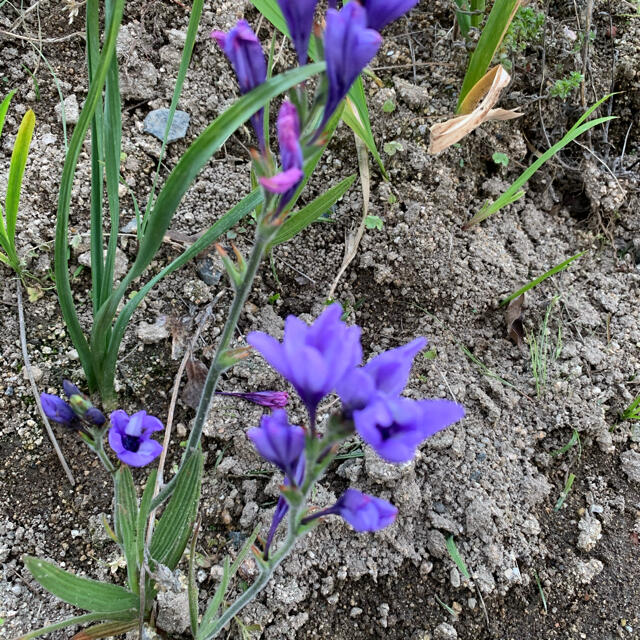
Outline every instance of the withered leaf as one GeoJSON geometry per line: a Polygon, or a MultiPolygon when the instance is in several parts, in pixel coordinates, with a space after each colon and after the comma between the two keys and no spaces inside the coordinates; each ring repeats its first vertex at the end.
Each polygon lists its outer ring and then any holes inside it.
{"type": "Polygon", "coordinates": [[[188,406],[194,409],[197,409],[208,372],[207,366],[202,362],[195,358],[188,358],[186,366],[187,380],[181,396],[182,401],[188,406]]]}
{"type": "Polygon", "coordinates": [[[525,332],[523,324],[523,307],[525,300],[525,294],[523,294],[511,301],[507,307],[506,312],[506,322],[508,335],[520,348],[524,346],[525,332]]]}

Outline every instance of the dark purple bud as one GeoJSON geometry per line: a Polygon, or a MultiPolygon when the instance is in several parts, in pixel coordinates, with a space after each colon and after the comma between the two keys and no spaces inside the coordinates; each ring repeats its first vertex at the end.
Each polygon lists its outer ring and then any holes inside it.
{"type": "Polygon", "coordinates": [[[77,419],[76,415],[71,408],[68,403],[59,397],[51,394],[41,393],[40,398],[42,408],[45,414],[51,421],[68,426],[73,426],[77,419]]]}
{"type": "Polygon", "coordinates": [[[104,414],[98,409],[92,406],[84,413],[84,418],[93,424],[97,426],[102,426],[106,421],[104,414]]]}
{"type": "Polygon", "coordinates": [[[307,51],[313,24],[313,18],[317,0],[278,0],[279,6],[285,18],[291,39],[298,55],[298,59],[301,66],[306,64],[308,56],[307,51]]]}
{"type": "Polygon", "coordinates": [[[403,463],[413,459],[418,445],[432,435],[464,417],[464,408],[453,401],[442,399],[435,399],[418,401],[400,397],[390,398],[381,394],[363,409],[354,412],[353,418],[356,429],[364,441],[370,445],[383,459],[393,463],[403,463]]]}
{"type": "Polygon", "coordinates": [[[418,2],[418,0],[363,0],[362,3],[365,7],[367,15],[367,26],[373,30],[380,31],[387,25],[412,9],[418,2]]]}
{"type": "Polygon", "coordinates": [[[130,417],[124,410],[117,410],[110,414],[111,426],[108,433],[109,444],[121,461],[130,466],[139,467],[147,465],[162,453],[162,445],[151,438],[152,432],[161,431],[165,428],[157,417],[148,415],[146,411],[139,411],[130,417]]]}
{"type": "Polygon", "coordinates": [[[270,391],[244,392],[227,392],[217,391],[216,395],[239,397],[259,405],[271,408],[282,408],[286,406],[288,402],[288,393],[284,391],[270,391]]]}
{"type": "Polygon", "coordinates": [[[63,382],[63,389],[65,394],[69,398],[74,395],[82,395],[80,391],[77,386],[68,380],[64,379],[63,382]]]}
{"type": "MultiPolygon", "coordinates": [[[[265,57],[260,42],[249,25],[245,20],[240,20],[232,30],[226,33],[219,31],[212,31],[211,36],[215,40],[230,60],[236,73],[241,92],[245,94],[265,82],[267,71],[265,57]]],[[[251,119],[262,150],[264,151],[265,144],[264,137],[264,110],[260,109],[251,119]]]]}
{"type": "Polygon", "coordinates": [[[305,446],[305,435],[303,427],[290,425],[285,410],[277,409],[272,414],[263,416],[260,423],[260,427],[255,427],[248,430],[247,434],[262,457],[276,465],[290,478],[295,478],[295,471],[305,446]]]}
{"type": "Polygon", "coordinates": [[[333,391],[346,372],[359,365],[362,358],[362,349],[360,343],[360,328],[356,326],[349,327],[341,320],[342,310],[340,304],[332,304],[309,326],[294,315],[286,318],[284,336],[282,343],[267,334],[260,332],[251,332],[247,338],[248,343],[257,349],[272,367],[291,383],[306,406],[311,416],[311,424],[314,425],[316,408],[321,399],[333,391]]]}
{"type": "Polygon", "coordinates": [[[383,40],[377,31],[367,28],[367,17],[365,9],[355,0],[345,5],[339,12],[330,8],[327,13],[324,40],[324,47],[328,85],[328,95],[322,123],[318,131],[318,136],[333,113],[363,69],[373,59],[383,40]]]}
{"type": "Polygon", "coordinates": [[[379,530],[393,523],[399,511],[393,505],[382,499],[366,494],[349,487],[332,507],[316,513],[304,519],[302,523],[307,523],[317,518],[333,514],[342,516],[357,532],[370,532],[379,530]]]}

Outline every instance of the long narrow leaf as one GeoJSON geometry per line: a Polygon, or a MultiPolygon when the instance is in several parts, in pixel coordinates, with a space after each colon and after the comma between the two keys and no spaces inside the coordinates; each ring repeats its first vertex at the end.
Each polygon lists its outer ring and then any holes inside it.
{"type": "Polygon", "coordinates": [[[228,555],[224,558],[223,575],[220,583],[202,618],[196,640],[200,640],[207,637],[211,633],[211,628],[215,625],[218,612],[223,600],[228,587],[229,583],[250,551],[259,533],[260,527],[258,525],[249,537],[248,537],[233,563],[231,565],[228,555]]]}
{"type": "Polygon", "coordinates": [[[471,89],[486,73],[496,52],[499,47],[522,0],[496,0],[490,13],[474,52],[471,57],[463,82],[458,102],[457,112],[461,114],[461,108],[464,100],[471,89]]]}
{"type": "Polygon", "coordinates": [[[182,556],[190,535],[197,510],[202,476],[203,458],[200,450],[187,461],[180,473],[175,490],[155,528],[150,547],[151,558],[172,570],[176,567],[182,556]]]}
{"type": "Polygon", "coordinates": [[[135,611],[131,610],[130,612],[114,613],[109,614],[99,613],[91,613],[73,617],[38,629],[17,638],[17,640],[30,640],[49,633],[69,627],[89,622],[93,622],[108,619],[112,620],[117,619],[127,620],[136,615],[135,611]],[[130,618],[123,617],[128,615],[130,618]]]}
{"type": "Polygon", "coordinates": [[[319,218],[322,214],[326,212],[346,193],[356,179],[356,174],[350,176],[331,188],[304,207],[299,211],[289,217],[279,231],[269,248],[273,247],[289,240],[299,233],[319,218]]]}
{"type": "Polygon", "coordinates": [[[144,552],[145,536],[147,525],[147,521],[149,517],[152,498],[154,493],[157,474],[157,469],[153,469],[150,473],[141,499],[136,526],[136,534],[138,565],[142,566],[144,559],[144,552]]]}
{"type": "Polygon", "coordinates": [[[520,289],[501,300],[499,304],[503,306],[525,293],[545,280],[549,277],[565,269],[575,260],[583,256],[586,251],[582,251],[559,264],[528,283],[520,289]]]}
{"type": "MultiPolygon", "coordinates": [[[[545,152],[521,174],[503,194],[491,204],[487,203],[464,225],[463,229],[468,229],[482,221],[523,196],[525,192],[521,188],[541,166],[572,141],[593,127],[616,118],[613,116],[605,116],[584,122],[584,115],[567,133],[563,138],[545,152]]],[[[589,114],[609,96],[602,99],[587,112],[589,114]]]]}
{"type": "Polygon", "coordinates": [[[56,287],[62,312],[68,332],[77,351],[87,378],[88,388],[95,391],[97,381],[95,373],[93,357],[79,322],[71,290],[68,266],[68,237],[69,211],[75,170],[86,133],[101,95],[109,65],[114,52],[123,10],[124,0],[116,0],[112,17],[105,34],[104,46],[97,67],[93,81],[71,138],[62,173],[58,203],[55,248],[55,267],[56,287]]]}
{"type": "Polygon", "coordinates": [[[138,625],[138,619],[132,619],[134,620],[112,621],[95,625],[79,632],[72,636],[71,640],[97,640],[101,638],[110,638],[115,636],[124,634],[133,629],[138,625]]]}
{"type": "Polygon", "coordinates": [[[6,96],[0,104],[0,136],[3,129],[4,123],[9,106],[11,101],[17,90],[14,89],[6,96]]]}
{"type": "Polygon", "coordinates": [[[23,561],[37,582],[43,586],[46,590],[65,602],[79,608],[104,614],[108,614],[138,609],[138,597],[134,594],[117,585],[101,582],[87,578],[77,576],[62,570],[55,565],[36,557],[24,556],[23,561]]]}
{"type": "Polygon", "coordinates": [[[15,233],[19,203],[23,177],[35,123],[35,114],[30,108],[23,117],[14,145],[10,165],[5,203],[6,228],[7,236],[13,245],[15,242],[15,233]]]}
{"type": "Polygon", "coordinates": [[[129,588],[134,593],[138,593],[138,558],[136,541],[137,537],[137,524],[138,516],[137,497],[130,468],[126,465],[121,465],[115,476],[115,506],[114,529],[119,542],[124,552],[126,562],[129,588]]]}

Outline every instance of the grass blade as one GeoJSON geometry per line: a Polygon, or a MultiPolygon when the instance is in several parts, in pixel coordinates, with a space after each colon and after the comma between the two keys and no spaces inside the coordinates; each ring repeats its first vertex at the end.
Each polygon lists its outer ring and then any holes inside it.
{"type": "Polygon", "coordinates": [[[464,225],[463,229],[467,230],[497,212],[505,206],[514,202],[525,194],[522,187],[541,166],[568,144],[588,130],[602,123],[615,119],[615,115],[596,118],[584,123],[585,116],[589,114],[611,94],[608,95],[579,119],[560,141],[555,144],[544,153],[518,177],[504,194],[491,204],[487,203],[464,225]]]}
{"type": "Polygon", "coordinates": [[[463,576],[468,580],[472,579],[471,578],[465,563],[460,554],[455,543],[453,535],[451,535],[447,538],[446,543],[447,551],[463,576]]]}
{"type": "Polygon", "coordinates": [[[9,92],[9,93],[0,104],[0,135],[1,135],[4,123],[9,106],[11,101],[17,90],[13,90],[9,92]]]}
{"type": "Polygon", "coordinates": [[[14,145],[10,165],[5,202],[6,230],[8,238],[15,247],[15,233],[20,195],[23,177],[35,123],[35,114],[30,108],[23,116],[14,145]]]}
{"type": "Polygon", "coordinates": [[[464,100],[471,89],[486,73],[496,52],[499,47],[514,16],[521,3],[521,0],[496,0],[489,15],[475,50],[470,59],[460,93],[457,109],[458,114],[471,112],[462,109],[464,100]]]}
{"type": "Polygon", "coordinates": [[[556,504],[553,511],[559,511],[564,503],[572,487],[573,483],[575,479],[575,475],[571,472],[568,477],[564,487],[556,504]]]}
{"type": "Polygon", "coordinates": [[[584,255],[586,251],[582,251],[554,267],[537,278],[536,278],[514,293],[501,300],[499,304],[503,306],[517,298],[522,294],[525,293],[545,280],[568,267],[570,263],[584,255]]]}
{"type": "Polygon", "coordinates": [[[129,588],[133,593],[138,593],[138,559],[136,538],[138,514],[137,497],[130,468],[126,465],[121,465],[116,473],[114,482],[115,490],[115,508],[114,527],[118,542],[124,552],[126,562],[129,588]]]}

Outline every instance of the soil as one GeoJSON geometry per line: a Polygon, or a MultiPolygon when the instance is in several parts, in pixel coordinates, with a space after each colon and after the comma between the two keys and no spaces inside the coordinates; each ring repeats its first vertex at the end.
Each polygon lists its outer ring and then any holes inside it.
{"type": "MultiPolygon", "coordinates": [[[[452,115],[468,52],[453,28],[451,2],[421,2],[409,17],[390,27],[372,68],[379,80],[364,79],[376,141],[382,153],[391,180],[384,181],[372,160],[370,213],[383,219],[383,229],[367,229],[356,257],[339,283],[335,297],[361,327],[367,358],[423,334],[429,339],[429,354],[418,358],[406,394],[411,397],[449,397],[465,405],[466,419],[426,442],[414,462],[400,467],[384,464],[354,438],[351,456],[333,465],[314,498],[320,506],[330,503],[348,484],[393,501],[400,510],[395,525],[374,535],[357,535],[342,521],[328,520],[303,541],[259,599],[242,614],[249,638],[519,639],[640,638],[640,473],[632,452],[640,453],[640,430],[631,422],[619,422],[619,415],[639,393],[640,154],[640,23],[628,2],[595,0],[585,87],[585,104],[616,90],[601,111],[618,117],[563,151],[527,183],[526,196],[468,232],[460,228],[487,199],[496,199],[537,156],[562,137],[584,110],[579,88],[564,99],[549,97],[554,82],[581,68],[586,2],[529,4],[547,12],[544,34],[506,53],[514,74],[499,106],[521,108],[525,115],[516,121],[486,124],[440,156],[427,155],[428,127],[452,115]],[[544,336],[547,372],[533,377],[530,350],[509,340],[502,298],[580,251],[580,259],[527,293],[522,322],[530,344],[544,336]],[[445,547],[451,534],[472,578],[463,576],[445,547]],[[491,159],[496,151],[510,157],[506,168],[491,159]],[[570,475],[576,478],[564,500],[557,504],[570,475]]],[[[10,638],[75,613],[39,588],[22,564],[22,554],[33,554],[94,578],[123,581],[123,568],[101,522],[111,511],[109,477],[72,432],[56,431],[78,484],[69,486],[43,429],[22,366],[13,274],[2,266],[0,473],[0,637],[10,638]]],[[[28,348],[40,390],[60,394],[63,377],[82,385],[82,370],[60,315],[51,274],[57,191],[65,151],[58,90],[81,105],[87,91],[82,6],[71,23],[67,3],[43,0],[17,24],[20,12],[7,2],[0,11],[0,86],[18,89],[6,121],[0,156],[0,191],[4,192],[13,136],[27,107],[37,116],[18,225],[18,246],[40,283],[37,299],[26,303],[28,348]]],[[[202,609],[218,583],[222,560],[259,522],[267,528],[282,479],[257,457],[243,434],[260,419],[261,409],[231,398],[219,398],[206,425],[199,582],[202,609]]],[[[207,285],[202,278],[205,255],[160,283],[137,310],[125,339],[117,376],[121,405],[130,412],[142,408],[164,419],[178,363],[180,341],[197,314],[220,293],[197,348],[207,361],[232,295],[214,253],[209,254],[207,285]],[[149,325],[167,320],[172,328],[148,339],[149,325]]],[[[161,142],[142,131],[142,120],[151,109],[169,106],[189,14],[181,2],[128,2],[117,52],[123,78],[123,178],[141,203],[147,201],[161,142]]],[[[279,333],[289,312],[310,320],[321,311],[343,257],[346,235],[358,225],[364,208],[358,182],[322,224],[316,224],[274,251],[273,265],[264,264],[239,325],[238,345],[250,329],[279,333]]],[[[171,144],[160,175],[164,177],[203,128],[237,97],[237,87],[227,62],[207,36],[212,29],[227,29],[242,15],[256,26],[260,18],[250,4],[225,1],[206,6],[180,106],[191,118],[186,138],[171,144]]],[[[249,189],[249,129],[241,129],[202,171],[175,217],[171,231],[191,235],[209,227],[249,189]]],[[[90,328],[89,269],[80,257],[88,250],[89,147],[82,152],[74,190],[71,222],[73,287],[84,327],[90,328]]],[[[341,125],[300,204],[358,170],[352,132],[341,125]]],[[[255,354],[222,381],[223,390],[281,389],[285,383],[255,354]]],[[[180,402],[168,467],[178,458],[194,411],[180,402]]],[[[233,231],[234,242],[245,252],[252,242],[252,225],[244,220],[233,231]]],[[[149,270],[155,273],[180,251],[166,242],[149,270]]],[[[136,256],[134,236],[120,235],[123,267],[136,256]]],[[[135,216],[130,196],[122,194],[122,227],[135,216]]],[[[284,69],[294,60],[286,45],[277,68],[284,69]]],[[[293,402],[291,421],[304,420],[302,408],[293,402]]],[[[272,33],[263,20],[258,34],[267,43],[272,33]]]]}

